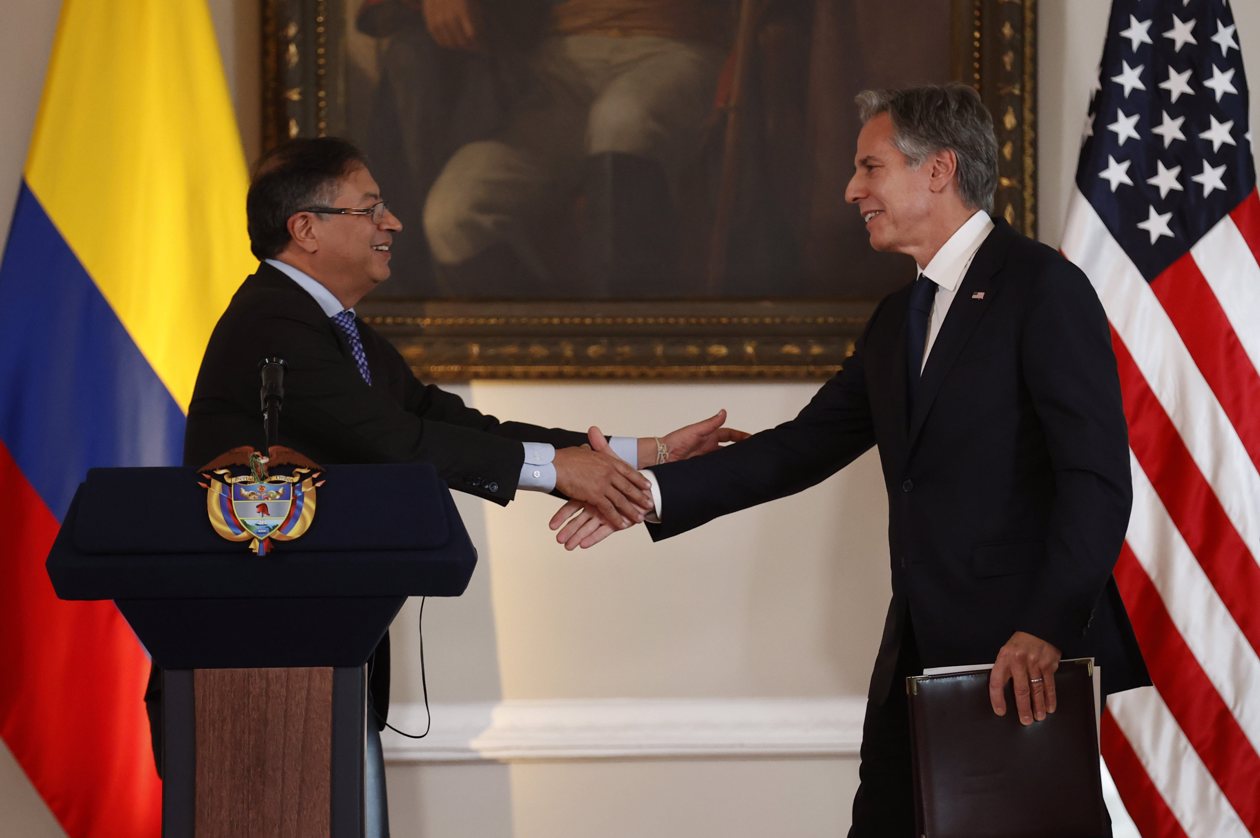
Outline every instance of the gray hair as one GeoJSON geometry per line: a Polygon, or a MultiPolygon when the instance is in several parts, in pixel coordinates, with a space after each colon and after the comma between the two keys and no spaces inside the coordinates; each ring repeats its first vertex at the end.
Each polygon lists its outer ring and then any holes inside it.
{"type": "Polygon", "coordinates": [[[862,124],[882,113],[889,113],[894,129],[892,144],[907,157],[912,167],[917,168],[933,153],[942,149],[954,150],[957,158],[957,179],[961,197],[971,207],[993,212],[993,200],[997,185],[997,144],[991,116],[974,88],[963,84],[953,83],[947,85],[910,88],[899,90],[864,90],[855,97],[862,124]]]}

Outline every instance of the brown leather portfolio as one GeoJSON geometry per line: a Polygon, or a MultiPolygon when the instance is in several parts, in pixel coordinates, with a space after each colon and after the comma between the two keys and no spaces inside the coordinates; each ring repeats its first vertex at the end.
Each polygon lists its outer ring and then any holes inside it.
{"type": "Polygon", "coordinates": [[[924,838],[1104,838],[1112,834],[1102,797],[1092,679],[1093,665],[1091,660],[1063,660],[1055,677],[1058,711],[1027,727],[1020,724],[1010,683],[1006,686],[1007,716],[994,715],[988,695],[989,670],[981,670],[907,678],[914,769],[917,833],[924,838]]]}

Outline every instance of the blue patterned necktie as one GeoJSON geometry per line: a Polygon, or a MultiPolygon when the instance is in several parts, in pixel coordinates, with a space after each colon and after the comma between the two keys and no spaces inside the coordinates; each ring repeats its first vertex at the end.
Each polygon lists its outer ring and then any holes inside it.
{"type": "Polygon", "coordinates": [[[347,339],[359,371],[365,382],[370,386],[372,382],[371,375],[356,321],[356,316],[352,310],[345,310],[330,318],[347,339]]]}
{"type": "Polygon", "coordinates": [[[931,309],[937,285],[921,273],[913,285],[910,294],[907,323],[908,401],[912,411],[914,397],[921,374],[931,309]]]}

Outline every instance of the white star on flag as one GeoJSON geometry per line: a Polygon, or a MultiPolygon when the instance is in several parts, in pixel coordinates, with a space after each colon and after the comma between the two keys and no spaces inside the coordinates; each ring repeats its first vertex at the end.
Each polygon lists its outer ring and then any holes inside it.
{"type": "Polygon", "coordinates": [[[1172,118],[1167,111],[1163,111],[1161,125],[1152,129],[1152,133],[1162,137],[1164,141],[1164,147],[1168,148],[1174,140],[1186,140],[1180,126],[1185,122],[1185,117],[1172,118]]]}
{"type": "Polygon", "coordinates": [[[1203,171],[1198,175],[1191,176],[1191,180],[1202,185],[1204,199],[1215,190],[1225,190],[1223,178],[1226,168],[1224,164],[1217,167],[1212,167],[1204,160],[1203,171]]]}
{"type": "Polygon", "coordinates": [[[1188,69],[1181,73],[1175,71],[1169,66],[1167,80],[1159,85],[1160,88],[1169,91],[1170,101],[1175,103],[1182,94],[1195,95],[1187,80],[1193,71],[1188,69]]]}
{"type": "Polygon", "coordinates": [[[1174,51],[1179,53],[1181,47],[1188,43],[1197,45],[1197,41],[1192,33],[1196,21],[1192,19],[1188,22],[1184,22],[1174,15],[1173,18],[1173,28],[1163,33],[1164,37],[1169,38],[1174,41],[1175,45],[1174,51]]]}
{"type": "Polygon", "coordinates": [[[1208,115],[1212,125],[1209,130],[1199,134],[1200,138],[1211,141],[1213,145],[1213,152],[1217,153],[1223,144],[1237,145],[1231,134],[1234,123],[1233,121],[1219,122],[1214,115],[1208,115]]]}
{"type": "Polygon", "coordinates": [[[1133,89],[1146,90],[1145,86],[1139,76],[1145,65],[1139,65],[1135,67],[1130,67],[1127,62],[1123,62],[1122,73],[1110,79],[1124,87],[1124,95],[1127,98],[1133,89]]]}
{"type": "Polygon", "coordinates": [[[1149,44],[1153,43],[1148,33],[1152,20],[1140,21],[1131,14],[1129,18],[1130,23],[1129,28],[1119,33],[1121,37],[1129,39],[1131,43],[1131,49],[1135,52],[1141,43],[1149,44]]]}
{"type": "Polygon", "coordinates": [[[1170,169],[1165,166],[1162,161],[1156,160],[1158,173],[1145,182],[1159,188],[1161,200],[1166,198],[1169,191],[1184,191],[1178,179],[1182,166],[1176,166],[1170,169]]]}
{"type": "Polygon", "coordinates": [[[1210,39],[1220,46],[1223,56],[1228,56],[1228,50],[1232,48],[1238,51],[1239,47],[1235,39],[1236,25],[1231,25],[1225,28],[1218,19],[1217,24],[1217,33],[1210,39]]]}
{"type": "Polygon", "coordinates": [[[1145,230],[1149,233],[1152,246],[1161,237],[1174,237],[1169,225],[1172,214],[1171,212],[1160,214],[1155,211],[1154,207],[1150,207],[1148,219],[1137,224],[1138,228],[1145,230]]]}
{"type": "Polygon", "coordinates": [[[1114,157],[1109,155],[1107,168],[1101,172],[1099,176],[1110,184],[1111,191],[1114,193],[1120,184],[1130,185],[1134,185],[1127,172],[1132,161],[1127,160],[1122,162],[1117,161],[1114,157]]]}
{"type": "Polygon", "coordinates": [[[1106,127],[1117,134],[1118,142],[1120,146],[1124,145],[1128,138],[1140,140],[1140,135],[1135,131],[1135,126],[1139,117],[1136,113],[1131,117],[1125,114],[1122,110],[1117,110],[1117,120],[1106,127]]]}
{"type": "Polygon", "coordinates": [[[1204,82],[1204,86],[1213,90],[1216,94],[1216,99],[1218,103],[1226,93],[1238,94],[1232,82],[1235,71],[1232,67],[1227,71],[1223,71],[1214,65],[1212,66],[1213,75],[1212,79],[1204,82]]]}

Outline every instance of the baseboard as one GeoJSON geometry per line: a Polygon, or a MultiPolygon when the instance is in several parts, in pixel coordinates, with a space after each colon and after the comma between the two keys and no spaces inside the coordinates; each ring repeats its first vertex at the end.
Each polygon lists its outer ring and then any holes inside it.
{"type": "MultiPolygon", "coordinates": [[[[819,699],[662,699],[520,700],[432,705],[432,729],[426,738],[412,741],[387,730],[382,738],[387,763],[494,762],[700,758],[856,758],[860,742],[865,698],[846,697],[819,699]]],[[[426,722],[423,704],[392,705],[389,722],[405,732],[422,732],[426,722]]]]}

